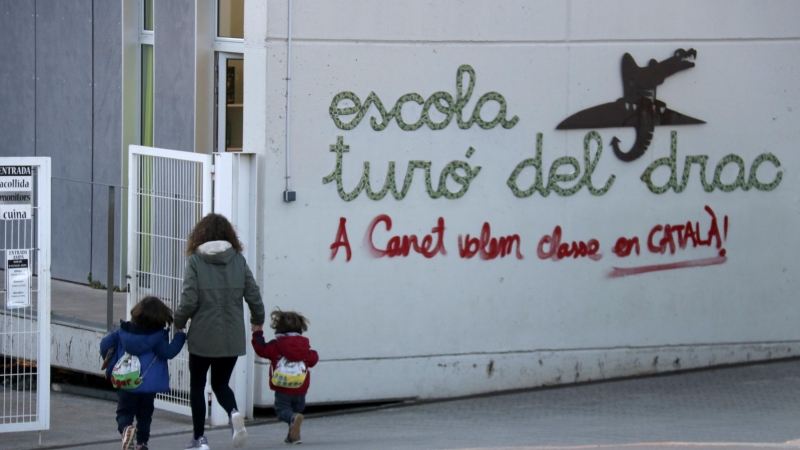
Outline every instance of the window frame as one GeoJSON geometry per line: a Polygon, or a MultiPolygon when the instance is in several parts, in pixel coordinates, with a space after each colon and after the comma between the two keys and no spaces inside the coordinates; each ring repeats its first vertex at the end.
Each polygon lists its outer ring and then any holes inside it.
{"type": "Polygon", "coordinates": [[[215,52],[234,53],[239,53],[244,54],[244,38],[238,38],[219,36],[219,28],[220,15],[219,6],[220,0],[214,0],[214,33],[213,31],[214,39],[213,49],[215,52]]]}
{"type": "MultiPolygon", "coordinates": [[[[139,0],[139,30],[142,32],[148,32],[152,34],[154,30],[149,30],[145,29],[146,16],[145,12],[145,8],[148,0],[139,0]]],[[[155,17],[154,11],[155,7],[155,0],[150,0],[153,4],[152,8],[153,10],[153,17],[155,17]]],[[[153,25],[154,27],[154,22],[153,25]]]]}
{"type": "Polygon", "coordinates": [[[217,68],[215,94],[215,113],[214,146],[214,152],[222,153],[243,151],[243,147],[235,147],[235,150],[228,150],[228,146],[225,142],[226,137],[228,112],[228,105],[226,101],[222,100],[225,94],[224,90],[227,68],[227,61],[232,60],[239,60],[244,63],[244,53],[216,52],[215,57],[215,64],[217,68]],[[226,61],[224,66],[219,63],[226,61]],[[221,71],[225,67],[225,72],[221,71]]]}
{"type": "MultiPolygon", "coordinates": [[[[227,59],[239,59],[244,60],[245,49],[244,38],[238,38],[219,36],[220,7],[220,0],[212,0],[214,3],[214,19],[213,24],[214,28],[213,33],[214,39],[212,44],[215,72],[214,86],[212,87],[214,100],[213,123],[212,151],[217,152],[225,152],[227,149],[224,143],[225,137],[220,135],[224,128],[223,111],[226,107],[225,102],[220,100],[224,94],[219,87],[226,74],[222,73],[223,68],[218,65],[222,56],[227,59]]],[[[227,110],[225,110],[224,116],[227,116],[227,110]]]]}
{"type": "MultiPolygon", "coordinates": [[[[151,46],[153,57],[153,70],[155,73],[155,57],[154,30],[145,30],[145,5],[147,0],[137,0],[138,12],[138,38],[136,58],[137,64],[137,97],[138,101],[137,114],[137,133],[139,145],[145,145],[143,138],[143,104],[144,106],[143,89],[143,53],[145,44],[151,46]]],[[[155,17],[155,9],[156,1],[153,1],[153,17],[155,17]]],[[[155,96],[152,103],[154,110],[155,96]]],[[[155,121],[152,126],[155,128],[155,121]]],[[[153,83],[155,86],[155,77],[153,83]]]]}

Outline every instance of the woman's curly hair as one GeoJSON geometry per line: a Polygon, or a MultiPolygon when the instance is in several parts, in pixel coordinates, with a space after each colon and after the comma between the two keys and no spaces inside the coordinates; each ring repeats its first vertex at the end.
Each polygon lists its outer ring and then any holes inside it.
{"type": "Polygon", "coordinates": [[[192,230],[187,239],[186,255],[189,256],[195,253],[198,247],[206,242],[215,241],[228,241],[236,251],[241,253],[243,248],[231,223],[223,215],[211,213],[201,219],[192,230]]]}

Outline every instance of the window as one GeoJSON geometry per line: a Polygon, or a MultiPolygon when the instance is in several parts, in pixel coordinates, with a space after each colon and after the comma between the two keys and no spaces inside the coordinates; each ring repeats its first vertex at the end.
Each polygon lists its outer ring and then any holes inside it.
{"type": "Polygon", "coordinates": [[[153,117],[154,87],[154,0],[140,0],[140,28],[139,37],[140,79],[139,87],[140,97],[140,108],[139,112],[140,122],[140,144],[146,146],[153,146],[153,132],[154,122],[153,117]]]}
{"type": "Polygon", "coordinates": [[[215,148],[217,152],[236,151],[243,151],[243,113],[245,99],[243,95],[244,63],[243,57],[244,49],[244,0],[216,0],[217,9],[215,38],[217,87],[215,100],[217,107],[216,143],[215,148]]]}
{"type": "Polygon", "coordinates": [[[141,44],[141,116],[141,145],[153,147],[153,85],[153,44],[141,44]]]}
{"type": "Polygon", "coordinates": [[[243,151],[243,110],[244,104],[243,87],[244,63],[242,54],[220,52],[217,57],[218,77],[217,101],[218,109],[217,152],[236,151],[243,151]]]}
{"type": "Polygon", "coordinates": [[[153,21],[154,17],[153,8],[153,0],[143,0],[143,24],[142,31],[153,31],[153,21]]]}
{"type": "MultiPolygon", "coordinates": [[[[140,0],[139,11],[140,11],[139,42],[140,80],[139,84],[140,100],[139,108],[140,144],[144,146],[154,146],[154,45],[154,0],[140,0]]],[[[139,270],[146,272],[151,272],[153,242],[151,237],[153,226],[154,216],[153,211],[154,205],[152,196],[142,196],[140,208],[139,227],[143,234],[139,238],[139,270]]],[[[153,158],[147,157],[142,160],[140,187],[152,192],[153,184],[153,158]]],[[[150,287],[151,283],[150,274],[139,278],[140,287],[150,287]]]]}
{"type": "Polygon", "coordinates": [[[227,38],[244,39],[243,29],[244,13],[244,0],[217,0],[217,36],[223,38],[227,38]]]}

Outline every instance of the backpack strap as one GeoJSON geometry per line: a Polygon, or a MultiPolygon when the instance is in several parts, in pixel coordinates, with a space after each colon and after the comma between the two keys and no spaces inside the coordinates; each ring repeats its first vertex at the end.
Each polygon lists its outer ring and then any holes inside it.
{"type": "Polygon", "coordinates": [[[143,380],[147,373],[150,369],[157,358],[157,354],[156,356],[154,352],[154,357],[150,364],[143,374],[139,377],[143,380]]]}
{"type": "Polygon", "coordinates": [[[275,366],[274,368],[272,363],[271,361],[269,366],[270,368],[269,375],[271,379],[275,369],[280,362],[283,357],[283,356],[279,354],[274,365],[275,366]]]}

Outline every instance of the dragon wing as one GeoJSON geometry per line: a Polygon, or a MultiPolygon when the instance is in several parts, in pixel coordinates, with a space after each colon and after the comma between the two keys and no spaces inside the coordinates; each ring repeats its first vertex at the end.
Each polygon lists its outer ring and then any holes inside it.
{"type": "Polygon", "coordinates": [[[705,124],[706,122],[683,114],[667,108],[662,112],[658,112],[659,119],[655,125],[682,125],[701,124],[705,124]]]}
{"type": "Polygon", "coordinates": [[[555,129],[584,129],[603,128],[635,126],[637,122],[636,115],[636,111],[630,109],[626,109],[624,100],[606,103],[582,110],[568,117],[559,124],[555,129]]]}
{"type": "MultiPolygon", "coordinates": [[[[636,110],[626,108],[624,100],[620,99],[616,101],[602,104],[577,112],[561,122],[555,129],[583,129],[629,127],[637,127],[639,123],[639,116],[636,110]]],[[[666,108],[657,112],[654,122],[654,126],[669,125],[679,125],[702,124],[707,122],[683,114],[670,109],[666,108]]]]}

